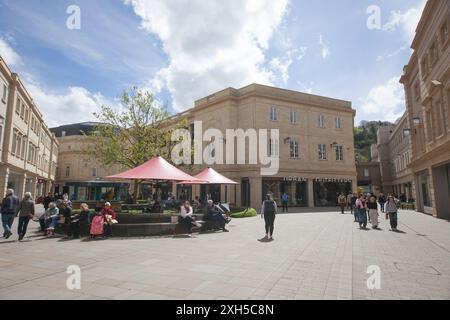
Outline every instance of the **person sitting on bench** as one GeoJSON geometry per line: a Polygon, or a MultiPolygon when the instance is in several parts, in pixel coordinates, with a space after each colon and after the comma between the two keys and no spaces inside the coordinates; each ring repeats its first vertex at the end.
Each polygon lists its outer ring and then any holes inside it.
{"type": "Polygon", "coordinates": [[[207,214],[206,216],[209,221],[217,223],[223,231],[224,232],[229,232],[225,227],[226,223],[226,219],[224,217],[221,212],[217,211],[214,205],[212,200],[208,200],[207,203],[207,214]]]}
{"type": "Polygon", "coordinates": [[[192,232],[192,227],[195,226],[200,227],[199,223],[195,221],[194,217],[193,216],[193,209],[190,204],[189,201],[185,201],[183,205],[180,208],[180,215],[181,217],[180,222],[186,225],[188,229],[188,235],[191,236],[192,232]]]}

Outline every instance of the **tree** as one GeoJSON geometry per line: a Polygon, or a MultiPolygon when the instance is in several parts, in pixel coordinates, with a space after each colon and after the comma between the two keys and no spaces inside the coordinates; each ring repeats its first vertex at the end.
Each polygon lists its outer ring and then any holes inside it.
{"type": "MultiPolygon", "coordinates": [[[[172,118],[165,105],[160,105],[155,99],[154,95],[150,92],[133,87],[128,92],[124,91],[121,98],[121,110],[118,111],[109,106],[102,106],[99,112],[94,114],[100,123],[93,131],[85,135],[88,141],[84,154],[87,159],[95,159],[105,166],[118,165],[126,169],[134,168],[142,164],[151,158],[159,155],[170,161],[171,137],[173,131],[180,128],[186,128],[186,121],[172,118]]],[[[141,180],[134,183],[133,199],[137,199],[139,187],[143,181],[141,180]]]]}

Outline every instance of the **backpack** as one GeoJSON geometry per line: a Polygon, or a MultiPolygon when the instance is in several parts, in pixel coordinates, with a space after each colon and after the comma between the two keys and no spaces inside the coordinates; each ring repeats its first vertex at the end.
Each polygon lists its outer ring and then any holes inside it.
{"type": "Polygon", "coordinates": [[[264,203],[264,214],[269,213],[275,213],[275,202],[272,200],[265,200],[264,203]]]}

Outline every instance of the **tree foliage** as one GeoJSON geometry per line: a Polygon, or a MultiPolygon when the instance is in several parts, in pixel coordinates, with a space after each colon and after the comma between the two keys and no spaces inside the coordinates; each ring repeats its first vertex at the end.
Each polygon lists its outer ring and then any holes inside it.
{"type": "MultiPolygon", "coordinates": [[[[93,131],[84,135],[89,139],[84,153],[86,158],[96,160],[104,166],[118,165],[126,169],[133,168],[142,164],[155,156],[160,155],[170,162],[171,138],[173,130],[186,126],[186,122],[182,120],[178,121],[170,119],[170,114],[165,105],[160,105],[152,93],[133,87],[128,92],[124,91],[121,97],[121,110],[116,110],[109,106],[102,106],[99,112],[93,114],[100,123],[93,131]]],[[[138,181],[134,186],[138,185],[143,181],[138,181]]]]}
{"type": "Polygon", "coordinates": [[[355,149],[357,160],[363,162],[370,161],[370,149],[371,145],[377,143],[377,136],[378,128],[382,126],[390,125],[392,124],[388,122],[374,121],[361,121],[359,126],[355,127],[354,131],[355,149]]]}

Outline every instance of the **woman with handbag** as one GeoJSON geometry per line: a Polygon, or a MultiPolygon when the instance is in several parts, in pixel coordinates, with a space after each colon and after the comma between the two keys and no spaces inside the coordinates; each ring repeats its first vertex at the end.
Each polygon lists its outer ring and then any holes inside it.
{"type": "Polygon", "coordinates": [[[188,230],[188,236],[191,237],[192,235],[192,227],[195,226],[200,227],[200,224],[194,220],[193,215],[193,209],[189,201],[185,201],[183,205],[180,208],[180,223],[185,224],[188,230]]]}
{"type": "Polygon", "coordinates": [[[373,196],[372,195],[369,199],[367,206],[369,211],[370,223],[372,224],[372,228],[374,229],[378,229],[378,223],[379,225],[378,218],[378,205],[375,197],[373,196]]]}
{"type": "Polygon", "coordinates": [[[360,229],[366,229],[367,223],[367,204],[364,195],[360,195],[359,199],[356,200],[356,209],[358,216],[358,221],[360,229]]]}

